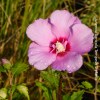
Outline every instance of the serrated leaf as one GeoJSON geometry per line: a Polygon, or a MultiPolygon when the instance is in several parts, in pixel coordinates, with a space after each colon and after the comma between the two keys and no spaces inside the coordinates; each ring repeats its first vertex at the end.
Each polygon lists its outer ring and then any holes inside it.
{"type": "Polygon", "coordinates": [[[41,73],[41,77],[47,82],[52,85],[52,86],[57,88],[59,85],[59,76],[56,72],[52,71],[42,71],[41,73]]]}
{"type": "Polygon", "coordinates": [[[91,83],[87,81],[83,81],[82,84],[86,89],[90,89],[93,88],[92,84],[91,83]]]}
{"type": "Polygon", "coordinates": [[[82,97],[84,93],[83,89],[82,91],[75,92],[71,95],[71,99],[69,100],[82,100],[82,97]]]}
{"type": "Polygon", "coordinates": [[[28,100],[30,100],[29,96],[28,89],[25,85],[19,85],[18,84],[17,89],[19,92],[20,93],[24,95],[26,97],[27,97],[28,100]]]}
{"type": "Polygon", "coordinates": [[[22,62],[18,62],[13,66],[12,71],[13,75],[17,76],[18,75],[27,70],[28,69],[28,65],[22,62]]]}

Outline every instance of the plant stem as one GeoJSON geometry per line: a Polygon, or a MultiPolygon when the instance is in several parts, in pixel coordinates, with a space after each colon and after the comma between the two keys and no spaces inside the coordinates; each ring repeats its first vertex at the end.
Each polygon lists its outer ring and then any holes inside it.
{"type": "MultiPolygon", "coordinates": [[[[38,100],[42,100],[42,90],[43,89],[39,88],[40,99],[38,100]]],[[[42,82],[42,78],[40,76],[39,81],[40,82],[42,82]]]]}
{"type": "Polygon", "coordinates": [[[13,95],[12,90],[12,85],[13,77],[11,72],[9,72],[10,85],[10,93],[9,100],[12,100],[12,93],[13,95]]]}
{"type": "Polygon", "coordinates": [[[56,100],[62,100],[62,76],[60,72],[60,76],[59,85],[57,98],[59,98],[56,100]]]}
{"type": "Polygon", "coordinates": [[[43,0],[43,19],[45,16],[45,12],[46,0],[43,0]]]}
{"type": "Polygon", "coordinates": [[[52,96],[53,100],[57,100],[56,91],[57,90],[53,90],[52,96]]]}

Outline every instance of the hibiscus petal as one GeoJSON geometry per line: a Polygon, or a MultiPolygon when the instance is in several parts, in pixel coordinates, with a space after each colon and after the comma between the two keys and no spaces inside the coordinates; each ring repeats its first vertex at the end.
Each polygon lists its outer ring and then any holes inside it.
{"type": "Polygon", "coordinates": [[[47,18],[46,20],[42,19],[39,19],[37,20],[33,23],[28,26],[26,33],[29,38],[33,41],[34,41],[39,44],[44,46],[48,46],[53,39],[55,38],[51,31],[51,25],[49,24],[47,18]]]}
{"type": "Polygon", "coordinates": [[[71,51],[77,52],[81,54],[83,54],[90,51],[93,46],[93,35],[92,30],[83,24],[75,24],[74,26],[73,24],[72,30],[72,34],[69,39],[70,44],[71,48],[71,51]]]}
{"type": "Polygon", "coordinates": [[[49,48],[47,47],[39,46],[38,44],[32,43],[29,48],[28,54],[29,60],[30,65],[34,65],[35,68],[39,70],[42,70],[47,68],[51,63],[55,61],[56,57],[57,56],[51,53],[49,53],[49,48]]]}
{"type": "Polygon", "coordinates": [[[67,55],[61,58],[59,58],[52,64],[52,68],[56,70],[63,71],[65,70],[69,73],[75,72],[76,71],[81,67],[83,63],[82,56],[81,55],[74,52],[69,52],[71,53],[65,54],[67,55]]]}
{"type": "Polygon", "coordinates": [[[51,65],[53,69],[60,71],[65,71],[66,70],[66,66],[64,65],[65,61],[62,59],[55,59],[57,60],[53,63],[51,64],[53,65],[51,65]]]}
{"type": "Polygon", "coordinates": [[[53,12],[50,17],[50,21],[52,24],[52,30],[54,33],[58,38],[62,36],[63,37],[67,36],[68,38],[69,34],[69,27],[74,24],[77,23],[81,23],[79,19],[67,11],[65,10],[57,10],[53,12]]]}
{"type": "Polygon", "coordinates": [[[79,54],[75,53],[71,53],[67,58],[67,60],[65,64],[66,68],[66,70],[69,74],[70,73],[77,71],[79,68],[80,70],[81,65],[82,67],[83,61],[82,56],[79,54]]]}

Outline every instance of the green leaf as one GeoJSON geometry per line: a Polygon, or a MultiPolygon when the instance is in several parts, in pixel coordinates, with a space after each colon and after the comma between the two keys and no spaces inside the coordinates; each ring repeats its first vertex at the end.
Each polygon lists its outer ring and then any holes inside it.
{"type": "Polygon", "coordinates": [[[17,86],[17,90],[18,90],[20,94],[22,94],[26,97],[27,97],[28,100],[30,100],[29,96],[28,89],[25,85],[21,84],[23,85],[19,85],[17,86]]]}
{"type": "Polygon", "coordinates": [[[12,86],[12,94],[15,92],[16,88],[17,88],[15,84],[13,85],[12,86]]]}
{"type": "Polygon", "coordinates": [[[1,90],[0,88],[0,100],[5,99],[6,99],[7,95],[7,89],[6,88],[2,88],[1,90]]]}
{"type": "Polygon", "coordinates": [[[12,71],[13,75],[17,76],[18,75],[27,70],[28,69],[28,65],[22,62],[18,62],[13,66],[12,71]]]}
{"type": "Polygon", "coordinates": [[[67,94],[63,96],[63,100],[70,100],[71,98],[72,97],[68,94],[67,94]]]}
{"type": "Polygon", "coordinates": [[[83,81],[82,84],[86,89],[90,89],[93,88],[92,84],[87,81],[83,81]]]}
{"type": "Polygon", "coordinates": [[[36,81],[36,86],[40,87],[43,91],[48,91],[48,90],[44,84],[43,86],[43,83],[36,81]]]}
{"type": "Polygon", "coordinates": [[[59,76],[56,72],[51,70],[52,71],[43,71],[41,72],[41,76],[46,82],[47,83],[48,81],[48,85],[49,84],[53,87],[57,88],[59,85],[59,76]]]}
{"type": "Polygon", "coordinates": [[[84,64],[90,68],[94,70],[94,68],[91,62],[90,64],[88,61],[88,63],[84,61],[84,64]]]}
{"type": "Polygon", "coordinates": [[[8,71],[10,69],[12,65],[10,64],[5,64],[3,65],[5,69],[6,68],[8,71]]]}
{"type": "Polygon", "coordinates": [[[100,85],[98,85],[97,93],[98,91],[100,94],[100,85]]]}
{"type": "Polygon", "coordinates": [[[47,100],[52,100],[51,95],[50,97],[51,92],[50,94],[50,88],[48,89],[43,83],[36,81],[36,86],[37,86],[43,90],[43,92],[44,90],[43,95],[46,99],[47,100]]]}
{"type": "Polygon", "coordinates": [[[75,92],[71,95],[71,99],[69,100],[82,100],[82,96],[84,93],[84,91],[82,89],[81,91],[75,92]]]}
{"type": "Polygon", "coordinates": [[[2,67],[4,66],[0,66],[0,72],[6,72],[6,69],[4,68],[2,67]]]}

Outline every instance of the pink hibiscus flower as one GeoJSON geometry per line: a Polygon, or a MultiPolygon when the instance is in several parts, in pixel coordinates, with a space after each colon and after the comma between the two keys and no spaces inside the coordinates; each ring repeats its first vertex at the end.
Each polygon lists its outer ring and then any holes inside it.
{"type": "Polygon", "coordinates": [[[51,14],[50,18],[46,19],[39,19],[37,20],[33,23],[28,26],[26,33],[29,38],[33,41],[30,45],[28,53],[29,60],[29,64],[32,65],[34,65],[35,68],[39,70],[43,70],[50,66],[54,69],[60,71],[66,71],[69,73],[71,73],[78,70],[82,65],[83,63],[82,55],[85,53],[89,52],[93,46],[93,35],[92,30],[83,24],[82,24],[80,20],[72,14],[65,10],[56,10],[51,14]]]}

